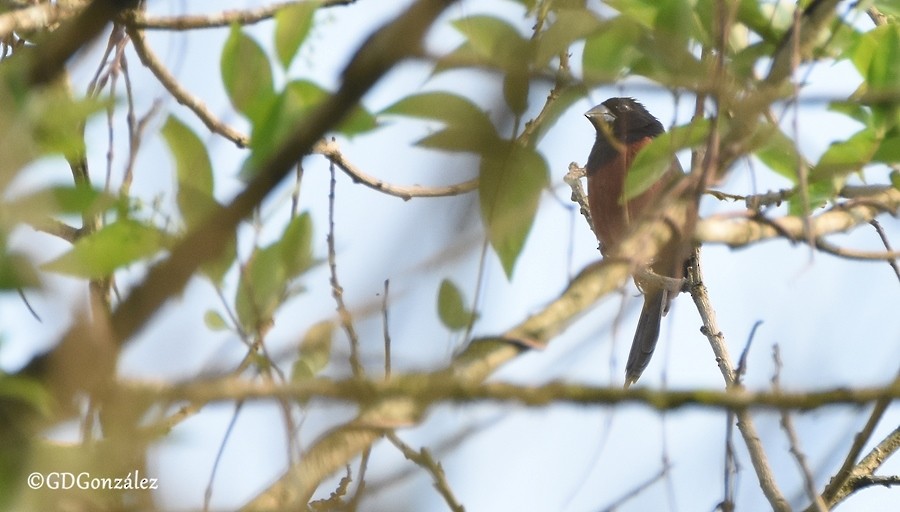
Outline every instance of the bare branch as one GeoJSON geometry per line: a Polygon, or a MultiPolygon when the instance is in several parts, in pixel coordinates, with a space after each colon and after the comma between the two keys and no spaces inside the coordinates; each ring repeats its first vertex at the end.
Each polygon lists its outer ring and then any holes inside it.
{"type": "MultiPolygon", "coordinates": [[[[250,25],[273,18],[281,10],[299,4],[306,3],[310,0],[292,0],[254,9],[228,10],[210,14],[188,15],[183,15],[172,17],[155,17],[147,16],[143,13],[137,13],[128,20],[130,24],[141,29],[183,31],[199,29],[227,27],[235,23],[242,25],[250,25]]],[[[323,0],[318,3],[320,7],[344,6],[353,4],[357,0],[323,0]]]]}

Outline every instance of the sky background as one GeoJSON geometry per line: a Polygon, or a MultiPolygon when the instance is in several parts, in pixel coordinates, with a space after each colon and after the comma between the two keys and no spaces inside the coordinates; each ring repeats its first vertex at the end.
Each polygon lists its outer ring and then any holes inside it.
{"type": "MultiPolygon", "coordinates": [[[[725,415],[692,408],[661,414],[641,406],[609,408],[562,405],[532,409],[486,404],[435,407],[421,426],[398,432],[412,447],[429,446],[445,468],[450,485],[467,510],[600,510],[659,472],[666,458],[671,474],[622,506],[621,510],[712,510],[722,497],[725,415]]],[[[895,375],[900,359],[900,287],[887,264],[847,261],[779,240],[737,250],[712,245],[703,247],[704,276],[733,357],[739,355],[755,322],[761,321],[749,353],[746,384],[766,389],[773,374],[772,345],[778,344],[783,362],[782,386],[794,390],[883,384],[895,375]]],[[[361,338],[364,361],[375,376],[382,365],[381,295],[384,279],[391,279],[390,312],[394,372],[444,367],[464,341],[440,326],[435,307],[439,281],[451,277],[470,299],[474,296],[482,235],[476,194],[404,202],[355,184],[338,172],[335,211],[338,271],[361,338]]],[[[538,215],[511,282],[507,281],[495,255],[488,253],[482,288],[482,310],[474,335],[500,333],[557,297],[574,274],[599,257],[594,237],[572,203],[562,179],[570,162],[585,163],[595,133],[581,113],[611,96],[637,96],[667,126],[688,121],[694,105],[689,94],[676,103],[669,92],[637,79],[618,85],[596,89],[569,109],[538,146],[550,166],[552,187],[543,194],[538,215]]],[[[180,299],[171,300],[122,355],[119,373],[133,378],[181,380],[228,371],[244,356],[244,346],[232,333],[212,332],[203,324],[204,311],[223,308],[208,283],[195,279],[180,299]]],[[[621,385],[624,363],[641,302],[633,286],[604,298],[544,351],[528,353],[502,368],[492,379],[535,385],[559,379],[592,385],[621,385]]],[[[367,173],[397,184],[441,185],[462,182],[477,175],[477,159],[412,147],[434,125],[386,117],[382,129],[350,140],[337,137],[344,155],[367,173]]],[[[240,414],[217,469],[212,506],[224,510],[246,502],[282,474],[288,464],[283,423],[277,406],[250,403],[240,414]]],[[[234,406],[213,405],[181,424],[150,453],[152,476],[160,478],[159,507],[176,510],[198,509],[234,406]]],[[[47,275],[45,291],[28,295],[43,322],[33,320],[13,293],[0,305],[0,368],[14,370],[59,339],[86,297],[86,286],[78,280],[47,275]]],[[[287,78],[310,78],[332,90],[347,59],[371,31],[410,3],[361,0],[351,7],[324,9],[287,78]]],[[[690,298],[683,295],[663,321],[660,347],[638,385],[722,389],[723,383],[690,298]]],[[[186,33],[152,32],[148,41],[184,85],[226,121],[246,132],[249,126],[230,108],[218,71],[220,53],[227,28],[186,33]]],[[[500,82],[492,75],[457,71],[430,78],[427,63],[409,62],[397,67],[364,98],[365,107],[377,112],[413,91],[434,90],[464,94],[499,118],[500,82]]],[[[372,450],[367,487],[379,489],[363,510],[446,510],[428,475],[383,441],[372,450]]],[[[795,416],[797,431],[819,486],[828,480],[869,411],[835,406],[795,416]]],[[[286,369],[306,328],[334,314],[325,264],[300,279],[308,290],[283,307],[267,342],[271,354],[281,354],[286,369]]],[[[137,166],[133,191],[146,198],[161,197],[164,210],[174,205],[172,158],[156,131],[166,118],[159,115],[149,129],[137,166]]],[[[810,100],[796,112],[799,149],[814,162],[829,144],[855,132],[859,127],[810,100]]],[[[216,172],[216,196],[225,202],[241,188],[236,176],[245,155],[226,140],[210,135],[188,110],[169,99],[164,109],[188,123],[207,142],[216,172]]],[[[805,505],[801,478],[776,414],[753,415],[782,490],[796,506],[805,505]]],[[[323,157],[306,158],[300,206],[313,213],[316,256],[326,255],[328,167],[323,157]]],[[[428,38],[430,50],[448,51],[461,41],[446,20],[486,12],[499,14],[528,34],[529,22],[513,2],[463,2],[449,9],[428,38]]],[[[806,78],[805,98],[846,98],[860,82],[856,72],[847,62],[816,65],[806,78]]],[[[741,194],[784,188],[790,184],[755,163],[740,162],[720,189],[741,194]]],[[[323,430],[354,415],[351,407],[319,403],[306,414],[299,440],[308,447],[323,430]]],[[[740,464],[737,499],[742,511],[767,508],[740,438],[736,435],[740,464]]],[[[262,5],[251,1],[156,1],[147,2],[153,14],[195,13],[262,5]]],[[[64,161],[50,160],[34,164],[7,194],[71,179],[64,161]]],[[[66,243],[24,227],[13,236],[14,245],[47,262],[67,249],[66,243]]],[[[263,207],[263,241],[278,235],[288,215],[290,184],[284,184],[263,207]]],[[[164,91],[131,51],[128,56],[140,114],[164,91]]],[[[848,500],[841,511],[894,510],[898,492],[873,487],[848,500]]],[[[101,115],[87,129],[92,173],[101,177],[105,160],[107,127],[101,115]]],[[[867,226],[829,239],[837,245],[868,250],[882,249],[875,231],[867,226]]],[[[83,91],[97,64],[105,39],[73,66],[74,89],[83,91]]],[[[339,334],[329,375],[346,375],[347,340],[339,334]]],[[[119,115],[114,170],[116,185],[126,156],[124,120],[119,115]]],[[[893,406],[872,438],[878,441],[900,421],[900,409],[893,406]]],[[[528,113],[537,113],[551,84],[533,83],[528,113]]],[[[272,23],[262,23],[247,29],[266,49],[271,47],[272,23]]],[[[742,205],[703,199],[702,214],[742,210],[742,205]]],[[[895,248],[900,244],[898,220],[880,218],[895,248]]],[[[123,290],[142,276],[141,268],[130,268],[119,280],[123,290]]],[[[872,183],[886,183],[887,169],[870,169],[865,176],[872,183]]],[[[78,430],[70,426],[49,434],[61,440],[74,440],[78,430]]],[[[900,473],[897,460],[886,463],[881,474],[900,473]]],[[[322,498],[335,487],[339,476],[321,486],[322,498]]],[[[573,47],[576,76],[580,47],[573,47]]],[[[241,240],[250,241],[252,233],[244,227],[241,240]]]]}

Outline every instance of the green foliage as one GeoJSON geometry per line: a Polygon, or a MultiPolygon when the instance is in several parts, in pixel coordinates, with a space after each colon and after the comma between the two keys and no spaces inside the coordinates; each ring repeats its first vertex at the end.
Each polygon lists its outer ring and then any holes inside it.
{"type": "Polygon", "coordinates": [[[653,140],[649,145],[639,152],[626,178],[623,196],[623,201],[633,198],[646,190],[658,180],[668,169],[676,152],[682,149],[698,147],[709,135],[709,122],[705,119],[686,125],[677,127],[653,140]]]}
{"type": "Polygon", "coordinates": [[[91,279],[97,279],[110,276],[113,272],[135,262],[152,257],[168,246],[167,235],[155,226],[129,218],[122,218],[85,237],[80,238],[69,251],[41,266],[42,270],[91,279]]]}
{"type": "Polygon", "coordinates": [[[540,68],[548,65],[553,58],[561,53],[566,52],[573,43],[599,30],[602,26],[601,20],[593,13],[578,9],[565,9],[558,12],[554,23],[541,33],[538,40],[539,43],[534,56],[534,66],[540,68]]]}
{"type": "Polygon", "coordinates": [[[334,333],[334,324],[328,320],[313,325],[306,333],[299,347],[298,356],[293,365],[291,376],[292,380],[296,382],[314,377],[324,369],[330,360],[331,349],[334,333]]]}
{"type": "Polygon", "coordinates": [[[458,331],[467,328],[477,314],[470,309],[466,307],[464,298],[460,289],[450,279],[444,279],[441,283],[438,294],[437,301],[437,309],[440,320],[449,330],[458,331]]]}
{"type": "Polygon", "coordinates": [[[214,310],[207,310],[204,314],[204,324],[212,331],[225,331],[229,329],[229,326],[221,314],[214,310]]]}
{"type": "Polygon", "coordinates": [[[176,198],[178,207],[188,227],[195,227],[209,215],[217,204],[213,196],[213,177],[212,166],[205,146],[192,130],[173,116],[169,116],[161,131],[161,135],[168,144],[175,162],[178,189],[176,198]]]}
{"type": "Polygon", "coordinates": [[[275,28],[274,35],[276,52],[280,63],[283,68],[288,68],[298,50],[308,35],[313,25],[313,17],[321,2],[310,0],[288,6],[278,11],[275,17],[275,28]]]}
{"type": "MultiPolygon", "coordinates": [[[[161,129],[161,135],[167,143],[174,159],[177,185],[176,203],[188,229],[198,228],[208,217],[216,214],[221,207],[214,197],[214,180],[211,162],[205,145],[193,131],[174,116],[170,116],[161,129]]],[[[201,271],[215,283],[219,283],[233,264],[236,254],[236,244],[232,241],[218,257],[204,264],[201,271]]]]}
{"type": "Polygon", "coordinates": [[[798,181],[798,171],[802,157],[798,152],[794,141],[785,134],[780,128],[769,125],[760,125],[755,142],[758,147],[755,154],[763,163],[778,174],[794,183],[798,181]]]}
{"type": "Polygon", "coordinates": [[[289,296],[289,283],[314,265],[311,243],[312,231],[312,222],[309,213],[304,213],[290,220],[280,239],[267,246],[254,249],[249,259],[242,269],[235,301],[237,317],[244,332],[257,332],[270,324],[276,311],[289,296]]]}
{"type": "Polygon", "coordinates": [[[542,190],[548,185],[549,173],[547,164],[543,157],[531,147],[526,147],[513,143],[507,143],[498,147],[493,151],[483,156],[480,167],[478,191],[482,217],[491,245],[499,257],[507,277],[511,277],[517,260],[533,223],[542,190]]]}
{"type": "Polygon", "coordinates": [[[501,140],[487,114],[466,98],[455,94],[440,92],[430,92],[407,96],[383,110],[380,114],[397,115],[442,122],[445,127],[417,141],[418,146],[449,151],[471,152],[481,154],[493,149],[501,140]]]}
{"type": "Polygon", "coordinates": [[[115,197],[101,190],[84,185],[53,185],[15,198],[3,206],[3,218],[10,223],[22,222],[32,224],[38,224],[45,221],[47,217],[68,216],[88,217],[100,214],[115,208],[121,209],[125,208],[124,200],[115,197]]]}
{"type": "Polygon", "coordinates": [[[255,124],[265,121],[276,96],[273,83],[272,70],[268,58],[260,45],[242,30],[239,25],[233,25],[222,51],[220,67],[224,85],[233,106],[255,124]]]}

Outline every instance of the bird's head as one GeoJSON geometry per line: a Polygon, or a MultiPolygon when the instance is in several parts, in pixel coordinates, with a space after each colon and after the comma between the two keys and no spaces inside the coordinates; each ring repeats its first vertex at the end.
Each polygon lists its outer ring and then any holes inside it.
{"type": "Polygon", "coordinates": [[[622,97],[613,97],[587,111],[584,115],[590,121],[597,131],[598,137],[602,134],[612,142],[616,142],[628,144],[649,137],[655,137],[665,132],[663,125],[640,103],[632,98],[622,97]]]}

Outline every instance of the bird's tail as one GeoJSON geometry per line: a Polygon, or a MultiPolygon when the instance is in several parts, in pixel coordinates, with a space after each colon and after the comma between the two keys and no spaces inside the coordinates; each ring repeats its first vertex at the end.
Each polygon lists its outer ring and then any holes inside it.
{"type": "Polygon", "coordinates": [[[626,375],[625,384],[626,388],[637,381],[649,363],[658,340],[666,293],[664,289],[656,289],[652,290],[645,290],[644,302],[626,365],[626,375]]]}

